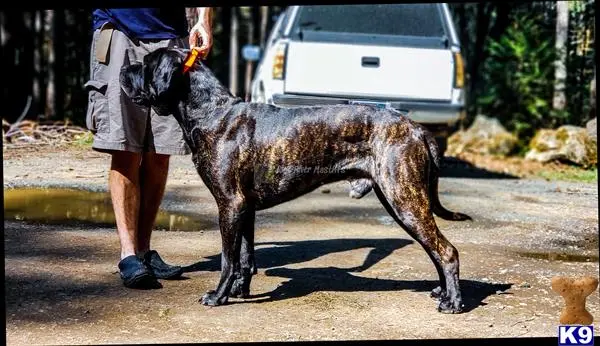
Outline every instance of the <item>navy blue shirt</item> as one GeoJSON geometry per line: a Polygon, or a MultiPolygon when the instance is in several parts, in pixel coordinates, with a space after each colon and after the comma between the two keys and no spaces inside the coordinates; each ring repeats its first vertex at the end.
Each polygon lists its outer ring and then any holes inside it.
{"type": "Polygon", "coordinates": [[[121,31],[129,37],[133,39],[167,39],[180,38],[189,35],[188,26],[184,8],[177,7],[173,8],[161,8],[97,9],[92,13],[93,29],[99,29],[104,23],[109,22],[113,24],[117,30],[121,31]]]}

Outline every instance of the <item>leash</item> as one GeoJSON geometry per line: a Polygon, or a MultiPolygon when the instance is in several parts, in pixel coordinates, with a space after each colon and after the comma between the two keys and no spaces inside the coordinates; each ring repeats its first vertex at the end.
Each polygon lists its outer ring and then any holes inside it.
{"type": "MultiPolygon", "coordinates": [[[[187,56],[185,60],[183,71],[184,74],[187,73],[196,61],[198,57],[199,53],[199,51],[195,49],[191,49],[187,56]]],[[[206,52],[202,52],[203,58],[205,58],[206,52]]]]}
{"type": "Polygon", "coordinates": [[[191,49],[186,58],[184,65],[183,72],[184,74],[188,72],[188,70],[192,67],[194,63],[197,59],[198,55],[198,51],[194,49],[191,49]]]}

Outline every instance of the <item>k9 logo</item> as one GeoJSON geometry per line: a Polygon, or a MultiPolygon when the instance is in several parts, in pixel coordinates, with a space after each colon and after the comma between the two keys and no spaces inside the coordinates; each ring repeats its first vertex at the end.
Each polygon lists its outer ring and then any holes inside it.
{"type": "Polygon", "coordinates": [[[559,326],[558,333],[559,342],[558,345],[561,346],[584,345],[594,345],[594,333],[593,326],[568,326],[559,326]]]}

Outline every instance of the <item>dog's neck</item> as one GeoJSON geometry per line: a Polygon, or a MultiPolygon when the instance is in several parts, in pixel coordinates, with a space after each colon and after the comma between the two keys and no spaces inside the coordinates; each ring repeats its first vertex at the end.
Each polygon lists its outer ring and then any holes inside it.
{"type": "Polygon", "coordinates": [[[197,148],[197,143],[194,139],[198,136],[205,137],[210,133],[215,131],[221,124],[228,111],[236,104],[243,102],[241,98],[235,96],[224,86],[220,82],[210,71],[206,70],[201,72],[197,70],[193,69],[189,71],[190,89],[186,97],[182,98],[173,111],[173,114],[183,129],[184,135],[188,144],[194,152],[203,148],[197,148]]]}
{"type": "Polygon", "coordinates": [[[190,107],[196,114],[189,114],[194,118],[199,117],[214,116],[216,109],[230,106],[234,104],[242,101],[242,99],[233,95],[217,78],[213,73],[206,69],[202,72],[195,70],[190,71],[190,88],[188,102],[190,107]]]}

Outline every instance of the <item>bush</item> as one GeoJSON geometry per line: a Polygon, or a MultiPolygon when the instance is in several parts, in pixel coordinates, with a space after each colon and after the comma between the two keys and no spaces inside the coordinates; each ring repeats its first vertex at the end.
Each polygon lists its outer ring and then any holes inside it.
{"type": "Polygon", "coordinates": [[[552,111],[552,104],[555,50],[553,37],[554,33],[547,30],[539,16],[527,17],[520,21],[514,22],[498,40],[490,41],[487,47],[489,55],[485,62],[483,69],[484,82],[481,95],[476,101],[481,113],[498,118],[505,127],[519,137],[519,151],[522,153],[537,129],[543,127],[553,127],[561,123],[566,114],[552,111]]]}

